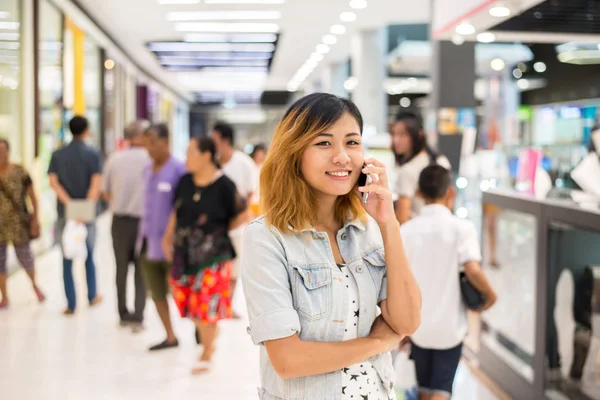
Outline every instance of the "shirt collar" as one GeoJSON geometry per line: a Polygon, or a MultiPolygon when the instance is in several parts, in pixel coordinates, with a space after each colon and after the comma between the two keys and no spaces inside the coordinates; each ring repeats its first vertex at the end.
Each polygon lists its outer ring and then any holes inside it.
{"type": "Polygon", "coordinates": [[[445,215],[452,214],[450,210],[445,206],[440,204],[430,204],[422,207],[421,212],[420,210],[420,215],[427,216],[445,215]]]}
{"type": "MultiPolygon", "coordinates": [[[[362,219],[353,219],[355,220],[350,220],[345,223],[342,229],[343,231],[347,231],[348,227],[352,226],[362,231],[366,231],[367,227],[367,226],[366,222],[361,220],[362,219]]],[[[301,233],[305,233],[310,232],[316,233],[317,232],[315,228],[313,227],[309,227],[311,228],[305,228],[301,230],[301,233]]]]}

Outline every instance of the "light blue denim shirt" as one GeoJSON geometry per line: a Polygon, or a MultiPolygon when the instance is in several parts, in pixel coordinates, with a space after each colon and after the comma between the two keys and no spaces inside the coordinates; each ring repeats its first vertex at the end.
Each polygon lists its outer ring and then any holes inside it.
{"type": "MultiPolygon", "coordinates": [[[[279,377],[271,364],[263,342],[288,337],[297,333],[303,341],[338,342],[343,340],[349,304],[347,290],[342,273],[337,266],[326,234],[312,229],[306,230],[300,234],[283,233],[275,228],[267,226],[265,219],[261,217],[249,224],[245,231],[242,264],[242,280],[250,321],[248,332],[255,344],[260,345],[260,370],[262,386],[259,390],[259,399],[264,400],[340,400],[342,395],[342,376],[340,371],[315,376],[285,379],[279,377]]],[[[370,218],[366,222],[356,221],[347,223],[337,234],[337,241],[342,256],[357,283],[360,303],[359,337],[367,337],[379,311],[378,304],[387,297],[387,283],[383,242],[379,228],[375,221],[370,218]]],[[[394,372],[390,353],[383,353],[369,360],[377,371],[385,388],[393,391],[394,372]]]]}

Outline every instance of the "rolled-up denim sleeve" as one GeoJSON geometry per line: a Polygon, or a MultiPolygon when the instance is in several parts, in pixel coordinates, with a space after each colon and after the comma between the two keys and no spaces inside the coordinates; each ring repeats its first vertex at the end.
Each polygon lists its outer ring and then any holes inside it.
{"type": "Polygon", "coordinates": [[[241,278],[250,322],[248,331],[255,344],[262,344],[266,341],[285,338],[300,332],[301,328],[299,317],[297,312],[294,308],[285,252],[281,243],[265,224],[260,220],[248,225],[244,235],[241,278]]]}

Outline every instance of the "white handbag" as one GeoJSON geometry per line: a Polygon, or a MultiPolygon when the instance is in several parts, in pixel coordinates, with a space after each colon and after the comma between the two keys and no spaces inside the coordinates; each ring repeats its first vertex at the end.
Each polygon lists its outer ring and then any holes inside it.
{"type": "Polygon", "coordinates": [[[416,376],[414,361],[409,358],[409,351],[401,351],[397,353],[394,362],[394,366],[396,374],[396,379],[395,386],[397,398],[399,400],[418,400],[418,386],[416,376]]]}

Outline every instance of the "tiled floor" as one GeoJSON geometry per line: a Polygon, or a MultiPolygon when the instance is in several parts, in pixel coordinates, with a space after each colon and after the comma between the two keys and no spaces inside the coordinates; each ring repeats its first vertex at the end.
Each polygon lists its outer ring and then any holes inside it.
{"type": "MultiPolygon", "coordinates": [[[[136,335],[118,326],[115,309],[114,268],[107,218],[100,222],[99,241],[96,254],[99,287],[106,300],[94,310],[83,306],[74,317],[68,318],[61,315],[64,303],[59,253],[53,250],[37,260],[39,279],[48,296],[48,301],[42,306],[36,304],[25,274],[21,270],[10,278],[9,285],[12,301],[11,309],[0,312],[0,399],[13,400],[136,400],[191,399],[214,400],[244,400],[257,399],[255,388],[259,382],[257,350],[245,333],[245,321],[223,323],[214,370],[208,376],[194,377],[188,373],[197,354],[191,322],[172,317],[181,343],[179,349],[151,355],[145,348],[163,338],[162,328],[150,300],[147,309],[147,330],[136,335]]],[[[494,396],[473,377],[468,368],[461,366],[456,378],[454,400],[494,400],[494,396]]],[[[79,304],[85,304],[85,283],[83,265],[76,269],[79,304]]]]}

